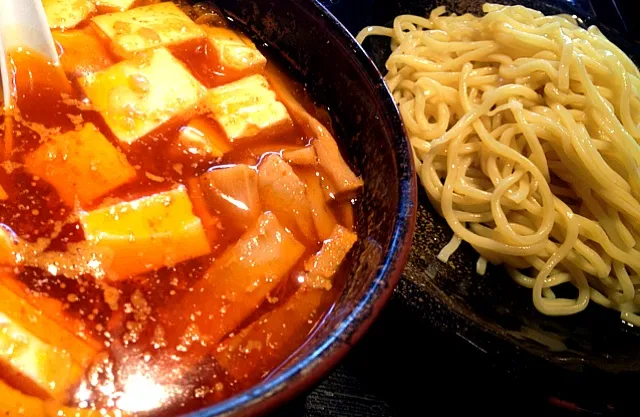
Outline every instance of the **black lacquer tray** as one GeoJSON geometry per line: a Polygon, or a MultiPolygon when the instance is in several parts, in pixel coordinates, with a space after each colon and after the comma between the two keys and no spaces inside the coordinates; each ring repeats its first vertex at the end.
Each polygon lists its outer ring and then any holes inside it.
{"type": "MultiPolygon", "coordinates": [[[[452,235],[450,229],[431,207],[425,193],[420,193],[416,236],[407,268],[390,304],[380,320],[339,371],[309,397],[322,404],[332,404],[323,397],[338,396],[353,407],[368,404],[370,413],[358,411],[355,415],[421,415],[441,411],[484,411],[522,415],[555,415],[562,412],[594,414],[635,414],[635,382],[640,374],[640,330],[621,323],[618,314],[593,305],[580,315],[564,318],[551,318],[538,313],[532,306],[530,292],[515,285],[498,266],[482,277],[475,274],[476,253],[466,245],[454,257],[450,265],[441,264],[435,256],[452,235]],[[359,403],[343,393],[351,389],[359,403]]],[[[549,13],[568,13],[578,15],[586,25],[596,24],[638,63],[640,52],[636,29],[621,11],[630,11],[630,3],[615,3],[609,0],[503,1],[497,3],[517,3],[549,13]]],[[[324,0],[324,4],[355,34],[362,27],[372,24],[389,25],[394,16],[403,13],[424,14],[433,7],[445,4],[450,11],[479,13],[483,0],[324,0]]],[[[388,51],[388,40],[371,38],[363,45],[381,71],[388,51]]],[[[307,399],[307,414],[326,415],[310,406],[307,399]]],[[[340,408],[335,406],[336,415],[341,415],[340,408]]]]}

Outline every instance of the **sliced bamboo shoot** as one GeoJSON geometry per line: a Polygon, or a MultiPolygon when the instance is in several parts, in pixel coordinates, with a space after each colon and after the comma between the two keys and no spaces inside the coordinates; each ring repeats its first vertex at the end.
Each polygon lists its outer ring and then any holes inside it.
{"type": "Polygon", "coordinates": [[[336,142],[331,133],[301,105],[289,91],[284,81],[276,69],[268,65],[265,71],[265,75],[269,81],[270,85],[296,122],[300,125],[307,134],[314,138],[312,143],[315,149],[319,163],[324,169],[334,184],[338,193],[351,192],[363,187],[363,181],[349,167],[343,158],[336,142]]]}
{"type": "Polygon", "coordinates": [[[184,337],[186,330],[195,325],[204,339],[201,341],[213,347],[226,335],[232,331],[257,309],[260,304],[301,258],[306,249],[279,222],[273,213],[265,212],[258,219],[255,225],[244,234],[236,244],[225,251],[222,256],[216,259],[203,278],[176,304],[172,305],[167,317],[172,323],[167,330],[167,336],[174,346],[184,337]]]}
{"type": "Polygon", "coordinates": [[[311,206],[311,210],[315,227],[317,234],[322,241],[330,237],[337,223],[336,219],[327,204],[320,183],[320,179],[318,174],[314,168],[302,168],[297,170],[299,177],[306,183],[306,192],[311,206]]]}
{"type": "Polygon", "coordinates": [[[283,224],[297,236],[312,244],[318,241],[313,220],[311,205],[308,199],[305,185],[295,173],[292,168],[277,155],[272,154],[266,157],[259,166],[258,173],[258,187],[261,201],[265,209],[273,212],[283,224]]]}
{"type": "Polygon", "coordinates": [[[242,232],[253,226],[262,212],[258,188],[258,174],[255,168],[242,164],[233,166],[214,169],[204,174],[199,178],[202,191],[205,196],[208,206],[212,211],[221,215],[225,220],[225,228],[229,227],[242,232]]]}
{"type": "Polygon", "coordinates": [[[269,371],[280,364],[299,346],[307,339],[309,332],[318,318],[322,298],[326,291],[309,287],[302,287],[283,305],[264,315],[236,335],[227,339],[214,351],[214,355],[218,362],[238,381],[251,381],[262,377],[269,371]]]}

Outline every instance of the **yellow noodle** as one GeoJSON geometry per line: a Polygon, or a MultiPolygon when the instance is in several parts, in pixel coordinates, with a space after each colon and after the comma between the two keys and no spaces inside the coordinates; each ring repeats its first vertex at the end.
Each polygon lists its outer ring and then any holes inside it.
{"type": "Polygon", "coordinates": [[[392,28],[366,27],[357,37],[361,43],[369,36],[391,37],[391,54],[387,62],[386,82],[396,101],[407,128],[420,178],[430,200],[455,233],[438,257],[445,262],[464,240],[481,253],[475,268],[483,275],[487,263],[504,264],[514,281],[532,290],[532,303],[545,315],[568,315],[584,310],[589,301],[621,312],[622,319],[640,326],[640,73],[631,60],[595,27],[582,29],[571,16],[547,16],[525,7],[485,4],[483,17],[447,15],[444,7],[435,8],[428,17],[405,15],[396,17],[392,28]],[[553,288],[570,283],[576,290],[575,298],[561,298],[553,288]]]}
{"type": "Polygon", "coordinates": [[[476,270],[477,274],[482,275],[486,274],[487,263],[487,259],[481,256],[478,259],[476,266],[476,270]]]}

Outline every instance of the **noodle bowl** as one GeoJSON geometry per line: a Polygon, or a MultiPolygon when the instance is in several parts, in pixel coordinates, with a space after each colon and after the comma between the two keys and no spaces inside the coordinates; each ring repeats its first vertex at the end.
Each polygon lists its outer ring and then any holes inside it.
{"type": "Polygon", "coordinates": [[[368,27],[357,36],[361,43],[368,35],[390,36],[392,52],[387,61],[386,81],[397,103],[408,132],[421,181],[431,201],[456,234],[442,250],[438,258],[445,262],[463,240],[479,251],[478,272],[483,274],[487,263],[502,264],[517,283],[532,289],[534,306],[546,315],[570,315],[584,310],[590,301],[620,311],[623,319],[640,326],[640,234],[640,74],[633,62],[594,27],[583,30],[571,16],[548,16],[525,7],[484,4],[484,17],[447,15],[443,6],[433,10],[428,18],[409,15],[397,16],[392,28],[368,27]],[[574,295],[560,296],[557,286],[573,285],[574,295]]]}

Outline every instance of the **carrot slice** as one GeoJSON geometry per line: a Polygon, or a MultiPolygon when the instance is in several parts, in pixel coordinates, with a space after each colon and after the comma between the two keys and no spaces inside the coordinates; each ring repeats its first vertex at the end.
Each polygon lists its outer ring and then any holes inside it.
{"type": "Polygon", "coordinates": [[[307,242],[313,243],[317,241],[310,203],[307,197],[305,184],[300,180],[291,167],[278,156],[273,154],[266,157],[259,166],[258,173],[258,186],[261,200],[265,209],[270,210],[281,220],[284,226],[288,228],[297,236],[301,237],[307,242]]]}
{"type": "Polygon", "coordinates": [[[215,351],[214,355],[218,362],[238,381],[250,381],[263,376],[285,360],[296,347],[303,343],[319,317],[323,298],[330,286],[332,278],[357,239],[357,235],[337,224],[329,239],[325,240],[321,250],[305,262],[306,273],[298,278],[303,284],[283,305],[267,313],[237,334],[230,337],[222,342],[215,351]]]}
{"type": "Polygon", "coordinates": [[[212,265],[197,285],[166,313],[169,323],[166,332],[170,345],[178,345],[185,334],[186,329],[193,328],[192,324],[196,325],[205,342],[211,346],[218,342],[254,312],[272,290],[297,262],[306,250],[279,222],[274,213],[266,212],[258,218],[255,225],[245,233],[233,247],[227,249],[212,265]]]}

